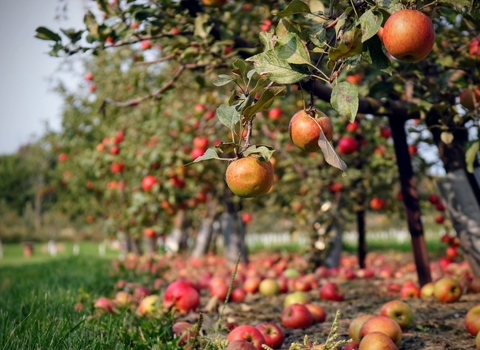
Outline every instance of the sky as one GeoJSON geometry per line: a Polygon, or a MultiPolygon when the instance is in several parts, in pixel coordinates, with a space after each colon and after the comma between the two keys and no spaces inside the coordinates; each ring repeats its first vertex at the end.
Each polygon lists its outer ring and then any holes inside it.
{"type": "MultiPolygon", "coordinates": [[[[85,0],[0,0],[0,46],[2,53],[0,60],[0,154],[14,153],[20,146],[31,140],[34,135],[40,136],[46,131],[45,122],[48,121],[49,127],[55,130],[60,130],[61,98],[52,91],[55,83],[51,80],[63,59],[48,56],[49,42],[34,38],[37,26],[45,26],[55,31],[59,28],[80,28],[83,21],[84,7],[85,0]],[[67,3],[67,18],[55,19],[59,7],[63,7],[67,3]]],[[[80,77],[73,75],[67,76],[60,75],[72,84],[80,83],[80,77]]]]}

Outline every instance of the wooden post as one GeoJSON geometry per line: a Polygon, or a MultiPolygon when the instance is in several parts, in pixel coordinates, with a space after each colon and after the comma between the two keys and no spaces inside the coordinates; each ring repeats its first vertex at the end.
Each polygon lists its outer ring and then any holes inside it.
{"type": "Polygon", "coordinates": [[[424,236],[420,210],[418,199],[418,193],[415,182],[411,160],[406,139],[405,127],[403,118],[399,118],[389,117],[389,121],[392,132],[392,136],[394,143],[402,193],[404,202],[408,226],[411,236],[413,253],[417,271],[418,279],[420,286],[432,281],[430,268],[425,239],[424,236]]]}

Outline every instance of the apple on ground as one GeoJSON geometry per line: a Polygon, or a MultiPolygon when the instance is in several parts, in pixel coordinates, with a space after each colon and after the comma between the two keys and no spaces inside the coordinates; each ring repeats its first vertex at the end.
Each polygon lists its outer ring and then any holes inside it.
{"type": "Polygon", "coordinates": [[[111,314],[115,313],[114,312],[113,307],[113,301],[110,299],[105,297],[101,297],[97,299],[94,304],[94,308],[102,311],[103,312],[107,312],[111,314]]]}
{"type": "Polygon", "coordinates": [[[333,282],[328,282],[321,286],[319,293],[320,298],[324,300],[339,301],[343,301],[344,299],[344,293],[340,286],[333,282]]]}
{"type": "Polygon", "coordinates": [[[232,330],[227,336],[227,340],[230,342],[237,340],[242,340],[250,342],[254,345],[256,350],[262,350],[262,344],[265,344],[265,340],[261,332],[256,328],[252,326],[248,325],[240,325],[232,330]]]}
{"type": "Polygon", "coordinates": [[[248,277],[243,284],[243,289],[248,293],[253,294],[257,292],[260,284],[261,280],[260,278],[256,276],[251,276],[253,277],[248,277]]]}
{"type": "Polygon", "coordinates": [[[262,322],[255,327],[261,332],[265,340],[266,345],[273,349],[279,349],[284,342],[285,336],[283,331],[276,323],[270,322],[262,322]]]}
{"type": "Polygon", "coordinates": [[[178,310],[185,313],[197,308],[200,303],[200,296],[197,290],[190,285],[186,282],[179,280],[173,282],[166,288],[163,301],[164,306],[168,308],[174,306],[178,310]]]}
{"type": "Polygon", "coordinates": [[[114,299],[113,300],[115,306],[120,308],[128,306],[132,304],[134,300],[133,296],[128,292],[126,291],[118,291],[115,295],[114,299]]]}
{"type": "Polygon", "coordinates": [[[156,309],[156,305],[158,301],[159,297],[158,295],[151,295],[147,296],[141,300],[137,309],[137,314],[141,315],[142,316],[151,316],[154,312],[156,309]]]}
{"type": "Polygon", "coordinates": [[[465,325],[467,330],[471,335],[475,336],[479,333],[480,329],[480,304],[478,304],[470,308],[465,317],[465,325]]]}
{"type": "Polygon", "coordinates": [[[384,316],[374,316],[365,321],[365,322],[362,326],[359,334],[361,342],[366,335],[375,332],[380,332],[386,334],[398,346],[400,345],[402,338],[402,332],[401,328],[397,322],[388,317],[384,316]]]}
{"type": "Polygon", "coordinates": [[[408,304],[403,301],[399,300],[393,300],[386,303],[382,306],[380,311],[380,315],[388,317],[392,319],[398,323],[403,330],[408,327],[412,324],[413,320],[413,314],[412,310],[408,304]]]}
{"type": "Polygon", "coordinates": [[[233,302],[243,302],[245,299],[246,295],[246,291],[242,288],[237,288],[233,289],[230,296],[230,300],[233,302]]]}
{"type": "Polygon", "coordinates": [[[359,348],[360,342],[359,340],[355,340],[347,344],[343,347],[343,350],[358,350],[359,348]]]}
{"type": "Polygon", "coordinates": [[[307,328],[313,325],[313,317],[308,308],[303,304],[291,304],[285,308],[282,312],[281,317],[281,323],[283,327],[288,328],[292,328],[296,329],[303,328],[307,328]]]}
{"type": "Polygon", "coordinates": [[[187,322],[183,321],[179,321],[175,323],[174,323],[172,327],[172,331],[176,338],[178,338],[177,343],[179,345],[184,345],[188,343],[189,339],[193,339],[194,336],[195,338],[195,334],[193,331],[192,333],[193,325],[187,322]]]}
{"type": "Polygon", "coordinates": [[[355,341],[360,340],[360,330],[363,325],[366,321],[372,317],[376,316],[375,315],[369,314],[365,314],[357,317],[353,320],[350,323],[348,329],[349,337],[355,341]]]}
{"type": "Polygon", "coordinates": [[[257,350],[256,346],[252,343],[248,341],[244,340],[235,340],[231,342],[230,342],[228,346],[224,349],[227,350],[257,350]]]}
{"type": "Polygon", "coordinates": [[[426,299],[435,297],[434,296],[434,283],[432,282],[430,282],[426,284],[420,289],[420,297],[426,299]]]}
{"type": "Polygon", "coordinates": [[[223,301],[226,299],[228,292],[229,286],[224,282],[220,283],[219,283],[212,285],[212,283],[209,287],[209,291],[211,296],[217,296],[219,300],[223,301]]]}
{"type": "Polygon", "coordinates": [[[360,342],[358,349],[361,350],[397,350],[398,348],[397,346],[389,336],[381,332],[373,332],[366,335],[360,342]]]}
{"type": "Polygon", "coordinates": [[[400,297],[405,299],[412,298],[418,298],[420,295],[420,289],[418,286],[411,282],[407,281],[403,285],[400,291],[400,297]]]}
{"type": "Polygon", "coordinates": [[[435,281],[434,288],[434,295],[437,300],[447,303],[451,303],[459,300],[462,294],[462,289],[460,285],[457,281],[452,278],[448,277],[443,277],[436,282],[435,281]]]}
{"type": "Polygon", "coordinates": [[[258,289],[260,293],[261,294],[265,296],[270,296],[277,295],[279,292],[279,287],[278,283],[276,279],[266,278],[261,281],[258,289]]]}
{"type": "Polygon", "coordinates": [[[307,304],[311,301],[310,300],[309,296],[304,292],[298,291],[287,294],[284,300],[284,307],[286,307],[293,304],[307,304]]]}
{"type": "Polygon", "coordinates": [[[307,303],[309,304],[305,304],[305,305],[308,309],[312,315],[314,323],[321,323],[325,322],[326,318],[326,313],[322,306],[315,304],[307,303]]]}

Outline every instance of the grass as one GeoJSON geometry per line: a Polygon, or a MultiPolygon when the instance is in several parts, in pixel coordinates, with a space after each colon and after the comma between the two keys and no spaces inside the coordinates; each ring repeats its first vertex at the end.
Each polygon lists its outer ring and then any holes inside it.
{"type": "MultiPolygon", "coordinates": [[[[27,264],[33,264],[50,261],[60,260],[65,258],[74,256],[74,242],[66,242],[64,243],[57,243],[57,255],[53,257],[48,252],[46,243],[39,243],[34,245],[34,254],[30,257],[25,257],[23,253],[23,245],[19,244],[3,244],[3,256],[0,260],[0,267],[9,266],[19,266],[27,264]]],[[[86,241],[79,243],[79,256],[99,257],[99,243],[86,241]]],[[[106,246],[105,251],[105,258],[110,258],[112,259],[118,257],[119,251],[106,246]]]]}
{"type": "Polygon", "coordinates": [[[57,349],[148,349],[180,350],[173,338],[171,328],[173,318],[170,313],[158,319],[138,318],[134,313],[121,310],[111,315],[107,313],[100,314],[93,306],[96,299],[102,296],[113,297],[115,283],[120,276],[111,276],[111,260],[86,254],[82,256],[49,258],[43,262],[34,264],[29,261],[22,265],[11,265],[0,267],[0,350],[57,349]],[[80,311],[75,310],[75,305],[80,302],[84,309],[80,311]]]}

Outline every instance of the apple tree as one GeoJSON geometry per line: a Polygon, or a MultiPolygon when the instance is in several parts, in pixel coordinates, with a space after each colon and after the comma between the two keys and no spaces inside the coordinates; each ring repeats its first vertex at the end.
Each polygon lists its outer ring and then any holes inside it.
{"type": "MultiPolygon", "coordinates": [[[[152,62],[171,78],[140,98],[120,101],[109,98],[104,102],[119,107],[128,107],[157,98],[178,83],[187,71],[197,72],[205,81],[217,86],[232,86],[232,93],[216,110],[217,119],[230,131],[228,138],[195,159],[195,163],[227,159],[234,163],[253,156],[259,162],[268,162],[273,152],[273,147],[259,143],[250,136],[259,123],[257,116],[278,100],[283,99],[294,83],[303,91],[304,112],[318,127],[317,149],[326,163],[338,169],[336,176],[352,171],[333,146],[336,141],[339,152],[345,142],[329,139],[330,131],[320,121],[321,112],[316,107],[317,99],[329,102],[334,111],[329,117],[355,120],[358,114],[387,118],[392,134],[401,187],[420,283],[430,281],[430,275],[413,169],[406,139],[405,122],[410,119],[421,119],[431,132],[450,180],[443,189],[450,213],[457,225],[462,245],[475,274],[480,274],[480,241],[476,236],[480,224],[472,216],[480,201],[479,187],[474,175],[479,141],[477,132],[478,106],[475,87],[478,83],[478,47],[479,5],[477,1],[356,1],[230,1],[113,1],[97,0],[98,9],[93,9],[85,15],[85,28],[78,30],[64,30],[62,36],[43,27],[37,28],[37,38],[53,41],[51,55],[70,55],[80,52],[98,53],[106,49],[116,49],[139,44],[146,48],[156,45],[162,54],[152,62]],[[349,71],[363,71],[373,68],[376,73],[367,75],[362,83],[363,92],[345,78],[349,71]],[[458,191],[466,182],[472,190],[475,210],[467,210],[467,198],[458,191]],[[467,213],[473,220],[463,223],[458,212],[467,213]],[[463,108],[459,106],[457,98],[464,89],[468,89],[462,96],[463,108]]],[[[260,192],[238,192],[245,197],[260,192]]]]}

